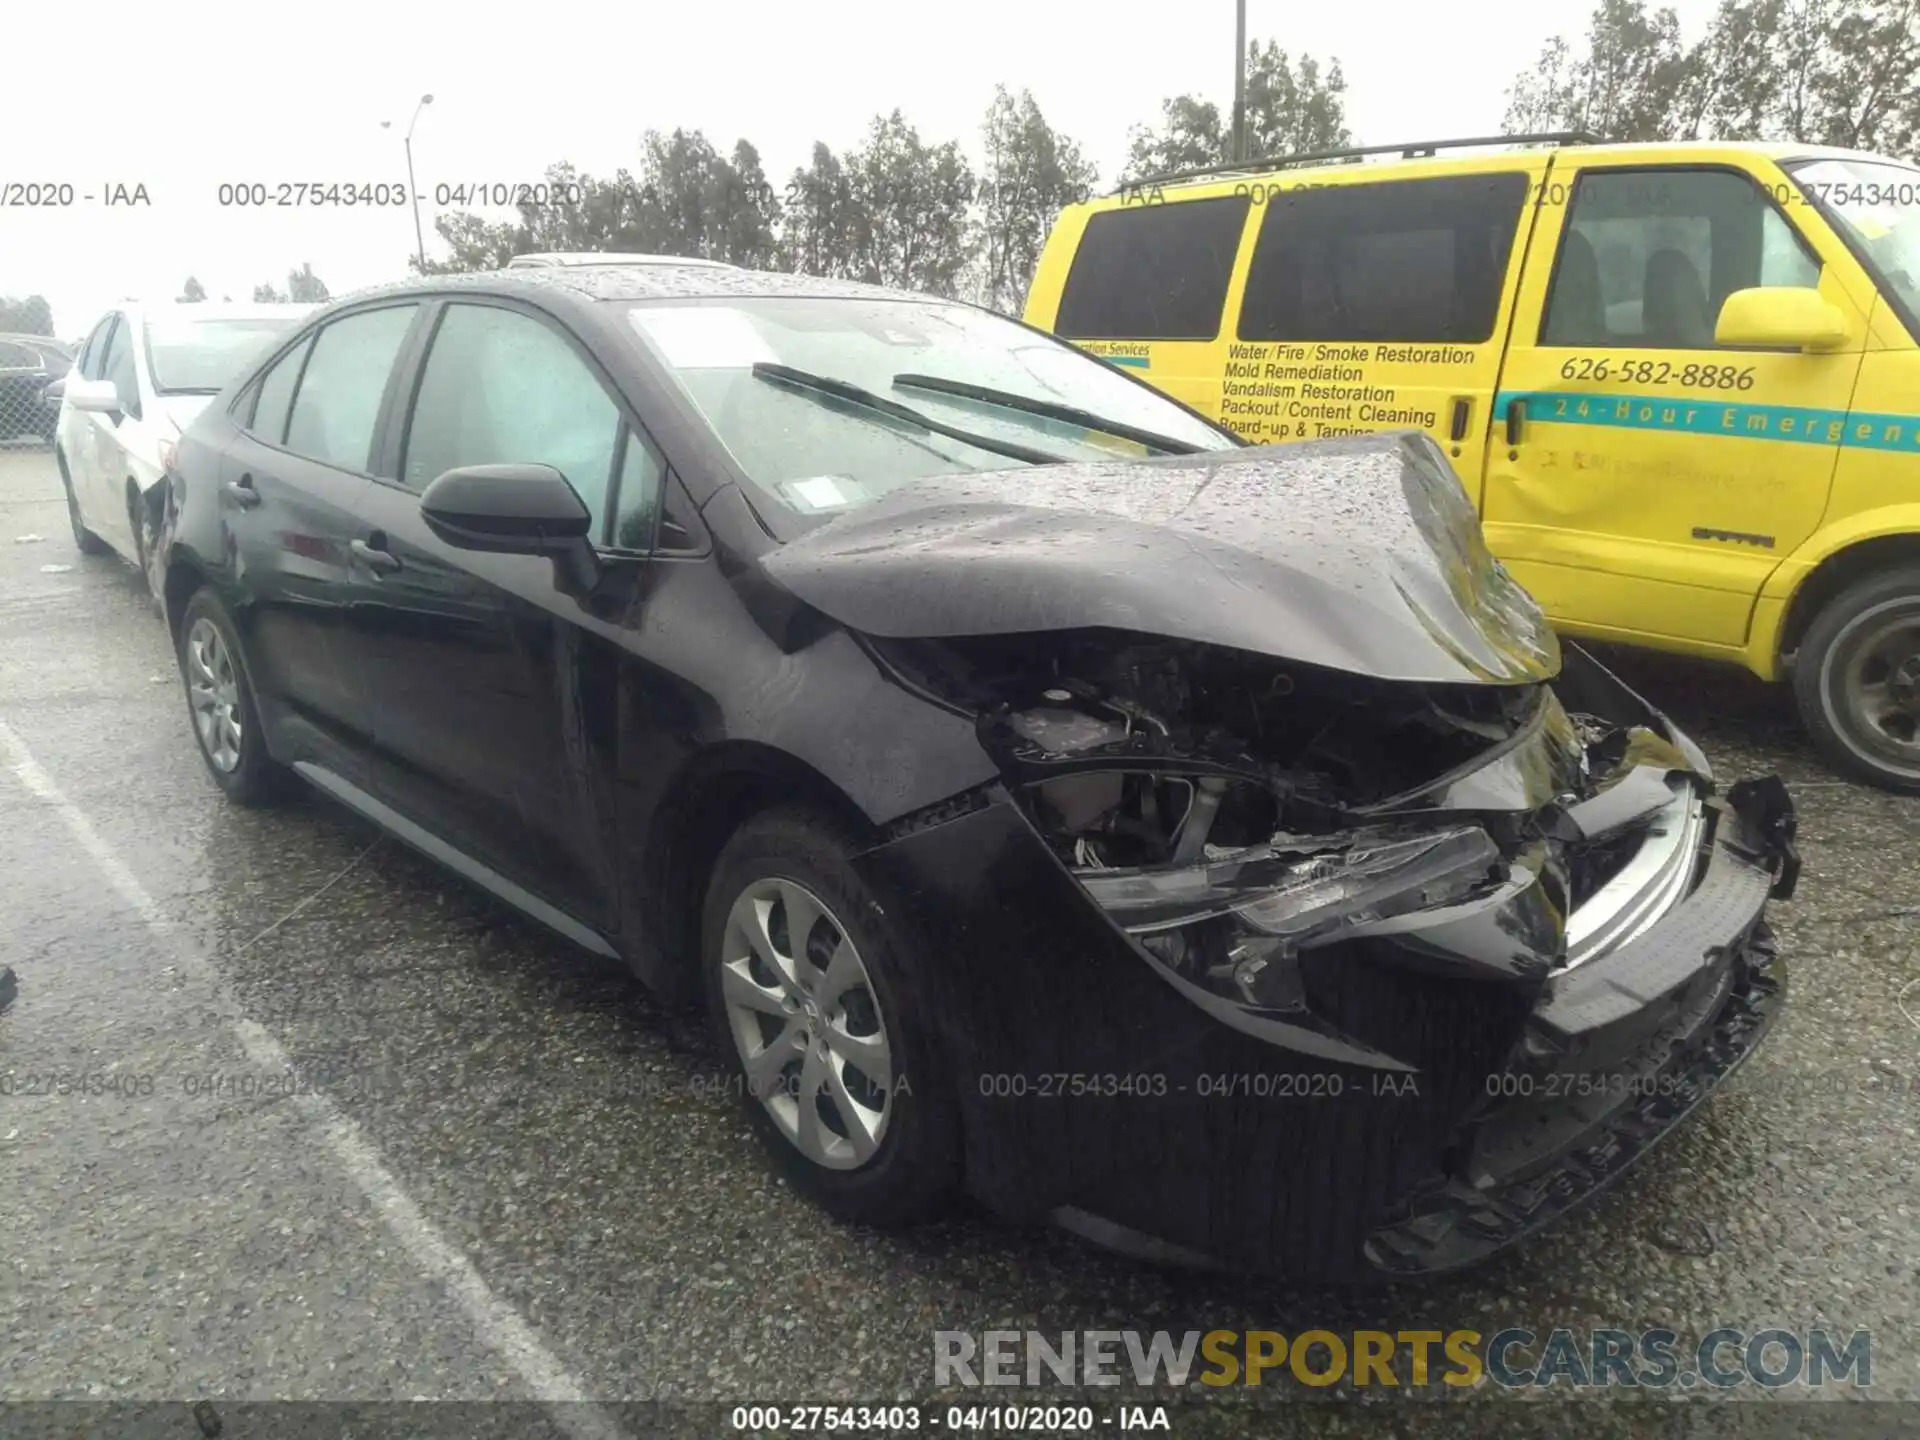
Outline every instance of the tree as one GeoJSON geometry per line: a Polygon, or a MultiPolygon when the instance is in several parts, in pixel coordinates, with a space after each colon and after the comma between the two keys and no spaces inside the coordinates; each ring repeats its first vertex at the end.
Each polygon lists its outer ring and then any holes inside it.
{"type": "MultiPolygon", "coordinates": [[[[1245,88],[1245,119],[1248,158],[1321,152],[1352,144],[1344,116],[1345,79],[1337,59],[1328,64],[1323,74],[1319,60],[1303,54],[1296,63],[1276,42],[1255,42],[1249,47],[1245,88]]],[[[1162,101],[1160,128],[1134,127],[1125,175],[1131,179],[1228,163],[1232,158],[1231,101],[1220,104],[1192,95],[1181,95],[1162,101]]]]}
{"type": "Polygon", "coordinates": [[[978,190],[983,272],[980,289],[983,302],[1006,313],[1018,313],[1052,224],[1062,207],[1087,199],[1098,175],[1095,166],[1085,159],[1076,143],[1052,130],[1028,90],[1015,97],[998,85],[984,124],[985,168],[978,190]]]}
{"type": "Polygon", "coordinates": [[[797,272],[822,276],[847,277],[854,273],[861,221],[850,175],[841,160],[823,143],[815,141],[809,165],[795,170],[787,185],[784,200],[784,220],[778,246],[778,260],[782,267],[797,272]]]}
{"type": "Polygon", "coordinates": [[[897,109],[884,118],[875,117],[864,145],[848,158],[846,168],[855,208],[853,273],[863,281],[952,296],[970,251],[968,213],[975,187],[971,169],[955,141],[929,148],[897,109]]]}
{"type": "Polygon", "coordinates": [[[257,284],[253,289],[252,296],[253,301],[257,303],[284,303],[288,297],[275,289],[271,283],[257,284]]]}
{"type": "Polygon", "coordinates": [[[178,297],[178,301],[184,303],[198,303],[206,300],[206,291],[196,277],[189,276],[184,283],[182,294],[178,297]]]}
{"type": "Polygon", "coordinates": [[[55,334],[51,309],[44,296],[36,294],[20,299],[9,297],[0,298],[0,332],[20,334],[51,336],[55,334]]]}
{"type": "Polygon", "coordinates": [[[758,150],[743,138],[737,141],[721,184],[720,226],[721,254],[731,263],[758,269],[772,268],[776,260],[780,219],[780,200],[766,176],[758,150]]]}
{"type": "Polygon", "coordinates": [[[501,269],[514,255],[537,252],[624,251],[675,254],[761,267],[774,262],[779,206],[753,145],[737,140],[730,157],[720,155],[701,132],[676,130],[669,134],[650,132],[643,138],[640,174],[621,168],[608,178],[595,177],[562,162],[546,168],[548,204],[520,203],[515,220],[489,221],[468,213],[439,216],[434,227],[451,252],[447,259],[426,262],[426,274],[501,269]]]}
{"type": "Polygon", "coordinates": [[[757,150],[743,139],[736,142],[730,159],[719,154],[702,132],[675,130],[669,137],[650,131],[643,141],[642,185],[643,227],[660,235],[656,248],[668,253],[715,259],[758,269],[773,261],[779,202],[766,178],[757,150]]]}
{"type": "Polygon", "coordinates": [[[1507,132],[1579,129],[1619,141],[1700,139],[1781,140],[1910,153],[1920,135],[1920,0],[1722,0],[1704,37],[1689,48],[1670,9],[1648,12],[1641,0],[1603,0],[1590,19],[1585,49],[1577,53],[1563,37],[1549,42],[1538,64],[1510,87],[1507,132]]]}
{"type": "Polygon", "coordinates": [[[288,299],[296,303],[320,303],[330,299],[330,294],[325,284],[313,271],[310,262],[305,262],[299,269],[288,272],[288,299]]]}

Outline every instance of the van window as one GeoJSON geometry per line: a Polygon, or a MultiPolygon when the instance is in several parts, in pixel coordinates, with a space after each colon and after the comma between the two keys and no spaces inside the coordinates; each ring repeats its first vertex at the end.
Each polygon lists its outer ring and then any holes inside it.
{"type": "Polygon", "coordinates": [[[1133,205],[1095,215],[1088,222],[1063,290],[1053,332],[1068,339],[1133,339],[1212,340],[1219,335],[1227,287],[1239,247],[1250,199],[1242,195],[1195,201],[1133,205]]]}
{"type": "Polygon", "coordinates": [[[1750,178],[1730,170],[1663,170],[1589,173],[1577,182],[1539,340],[1544,345],[1594,345],[1696,349],[1714,348],[1713,334],[1721,303],[1734,291],[1752,287],[1817,285],[1820,267],[1792,225],[1750,178]]]}
{"type": "Polygon", "coordinates": [[[1516,172],[1288,190],[1269,201],[1254,251],[1238,331],[1242,340],[1481,343],[1493,336],[1506,270],[1529,182],[1516,172]]]}

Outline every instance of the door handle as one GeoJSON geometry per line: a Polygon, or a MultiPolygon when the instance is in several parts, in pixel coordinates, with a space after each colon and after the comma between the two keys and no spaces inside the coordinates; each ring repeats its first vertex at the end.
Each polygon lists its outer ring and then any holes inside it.
{"type": "Polygon", "coordinates": [[[1505,416],[1505,425],[1506,443],[1510,446],[1517,445],[1520,441],[1525,415],[1525,401],[1518,399],[1511,399],[1508,404],[1505,416]]]}
{"type": "Polygon", "coordinates": [[[355,539],[350,542],[350,554],[376,576],[394,572],[402,567],[401,560],[384,547],[384,543],[376,544],[365,540],[355,539]]]}
{"type": "Polygon", "coordinates": [[[224,487],[224,491],[231,500],[241,508],[253,508],[260,503],[261,497],[255,488],[251,474],[244,474],[238,481],[228,482],[224,487]]]}
{"type": "Polygon", "coordinates": [[[1464,397],[1454,399],[1450,431],[1450,439],[1456,442],[1462,441],[1467,437],[1471,411],[1471,399],[1464,397]]]}

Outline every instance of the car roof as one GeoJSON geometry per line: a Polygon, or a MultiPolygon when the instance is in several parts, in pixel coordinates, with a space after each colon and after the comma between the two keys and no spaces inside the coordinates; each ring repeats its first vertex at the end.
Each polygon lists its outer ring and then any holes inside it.
{"type": "Polygon", "coordinates": [[[519,269],[550,266],[575,267],[598,265],[665,265],[707,268],[734,268],[721,261],[654,253],[628,252],[538,252],[513,256],[507,268],[519,269]]]}
{"type": "Polygon", "coordinates": [[[498,295],[540,296],[580,302],[802,297],[960,303],[912,291],[852,281],[784,272],[694,264],[613,265],[529,267],[412,278],[338,297],[338,303],[360,303],[371,299],[467,290],[498,295]]]}

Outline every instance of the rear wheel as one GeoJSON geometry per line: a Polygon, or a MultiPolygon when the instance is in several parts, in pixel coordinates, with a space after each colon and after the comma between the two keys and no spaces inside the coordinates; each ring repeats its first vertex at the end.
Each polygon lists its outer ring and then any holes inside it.
{"type": "Polygon", "coordinates": [[[703,913],[703,968],[712,1024],[739,1077],[749,1122],[795,1185],[839,1219],[878,1225],[908,1224],[934,1211],[951,1194],[959,1169],[958,1125],[953,1097],[924,1016],[924,994],[913,981],[919,956],[849,863],[849,839],[830,819],[806,809],[781,809],[753,818],[731,839],[717,860],[703,913]]]}
{"type": "Polygon", "coordinates": [[[1794,689],[1798,709],[1816,747],[1835,769],[1880,788],[1920,794],[1920,567],[1905,567],[1870,576],[1843,591],[1820,611],[1806,633],[1795,670],[1794,689]]]}
{"type": "Polygon", "coordinates": [[[243,662],[236,630],[227,611],[212,590],[203,588],[190,597],[182,617],[178,642],[178,658],[187,693],[190,719],[199,750],[212,778],[229,799],[241,805],[259,806],[281,798],[291,789],[292,774],[268,755],[252,690],[243,662]]]}
{"type": "Polygon", "coordinates": [[[72,534],[78,549],[86,554],[105,554],[111,549],[107,544],[85,526],[64,458],[56,452],[56,458],[62,481],[72,534]]]}

